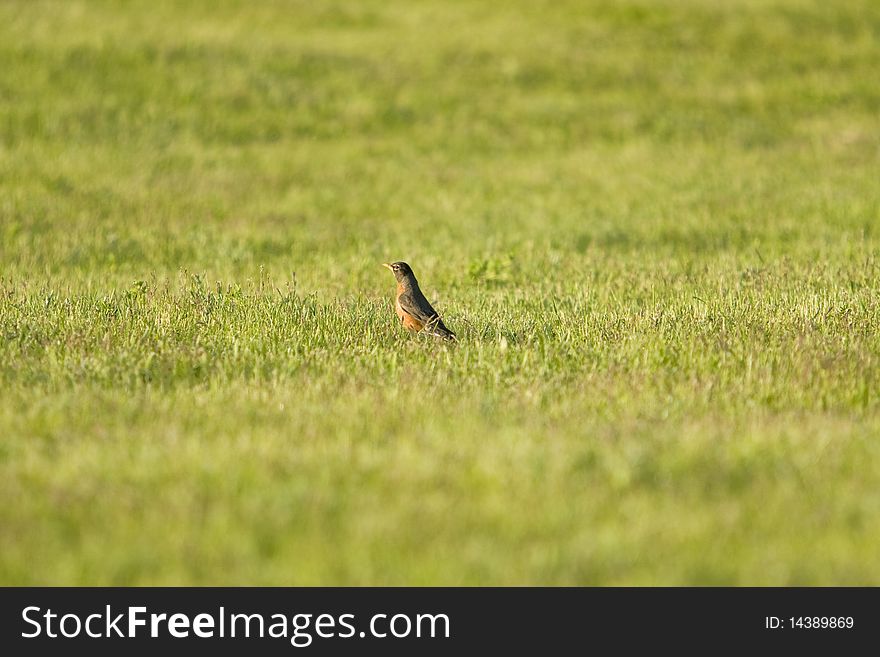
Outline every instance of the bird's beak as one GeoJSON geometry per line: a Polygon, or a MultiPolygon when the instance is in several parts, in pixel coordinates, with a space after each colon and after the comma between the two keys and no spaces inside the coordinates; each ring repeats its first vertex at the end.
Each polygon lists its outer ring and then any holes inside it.
{"type": "Polygon", "coordinates": [[[391,264],[387,263],[382,263],[382,266],[388,268],[388,269],[393,271],[391,264]]]}

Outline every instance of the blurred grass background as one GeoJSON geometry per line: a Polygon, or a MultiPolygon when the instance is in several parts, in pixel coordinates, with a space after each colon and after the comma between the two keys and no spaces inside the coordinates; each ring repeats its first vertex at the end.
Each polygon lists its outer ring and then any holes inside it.
{"type": "Polygon", "coordinates": [[[880,4],[867,0],[831,3],[808,0],[509,2],[81,1],[0,2],[0,581],[7,584],[872,584],[880,583],[880,408],[878,233],[880,217],[880,4]],[[407,259],[461,343],[452,347],[401,334],[391,307],[393,280],[379,262],[407,259]]]}

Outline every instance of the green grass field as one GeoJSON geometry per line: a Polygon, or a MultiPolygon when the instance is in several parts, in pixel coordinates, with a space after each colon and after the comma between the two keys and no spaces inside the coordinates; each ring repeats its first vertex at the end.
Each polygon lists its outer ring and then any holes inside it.
{"type": "Polygon", "coordinates": [[[880,4],[871,0],[628,0],[624,2],[304,1],[143,2],[6,0],[0,14],[0,583],[57,585],[252,584],[880,585],[880,4]],[[388,260],[407,260],[460,342],[452,346],[404,333],[394,317],[388,260]]]}

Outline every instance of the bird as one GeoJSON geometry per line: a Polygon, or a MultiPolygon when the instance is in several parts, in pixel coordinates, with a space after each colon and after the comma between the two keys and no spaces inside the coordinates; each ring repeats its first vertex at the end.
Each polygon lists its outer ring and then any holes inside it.
{"type": "Polygon", "coordinates": [[[391,263],[383,263],[395,276],[397,283],[395,306],[396,313],[405,328],[413,332],[423,331],[427,334],[447,340],[457,340],[455,333],[447,328],[438,314],[425,297],[411,268],[406,262],[399,261],[391,263]]]}

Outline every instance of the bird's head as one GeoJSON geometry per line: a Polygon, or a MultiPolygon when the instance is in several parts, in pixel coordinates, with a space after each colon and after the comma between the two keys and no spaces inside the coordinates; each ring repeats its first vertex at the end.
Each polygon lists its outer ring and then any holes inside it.
{"type": "Polygon", "coordinates": [[[398,262],[388,263],[383,263],[383,266],[391,270],[398,282],[400,282],[414,277],[413,272],[409,265],[405,262],[399,261],[398,262]]]}

